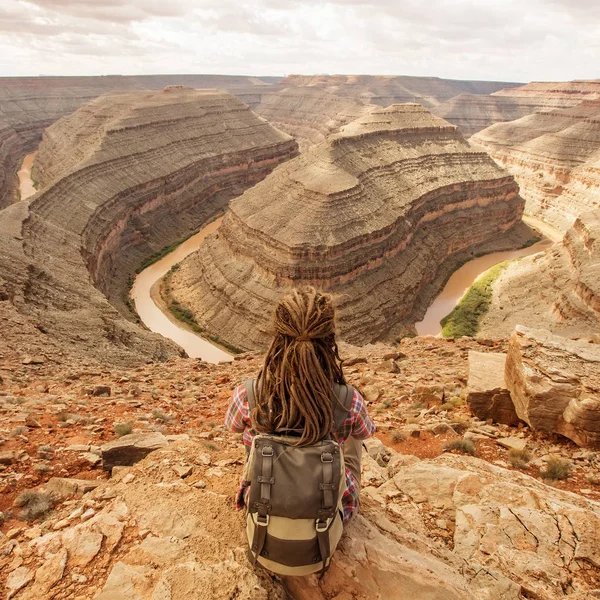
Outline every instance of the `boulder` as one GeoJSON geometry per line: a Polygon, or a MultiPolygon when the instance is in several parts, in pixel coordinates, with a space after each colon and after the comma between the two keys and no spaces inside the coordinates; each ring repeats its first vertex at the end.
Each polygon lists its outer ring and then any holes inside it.
{"type": "Polygon", "coordinates": [[[517,326],[510,340],[505,373],[507,387],[510,391],[518,416],[534,429],[562,434],[581,446],[600,447],[600,347],[594,344],[566,339],[544,330],[535,330],[522,326],[517,326]]]}
{"type": "Polygon", "coordinates": [[[72,496],[80,496],[93,490],[102,482],[98,480],[92,480],[69,478],[52,477],[46,484],[46,490],[63,499],[72,496]]]}
{"type": "Polygon", "coordinates": [[[490,419],[495,422],[515,426],[519,423],[519,419],[509,392],[505,384],[504,377],[506,358],[506,353],[485,353],[474,351],[469,351],[469,374],[467,388],[467,402],[473,414],[481,420],[486,421],[490,419]]]}
{"type": "Polygon", "coordinates": [[[136,463],[152,452],[167,445],[168,442],[165,436],[157,432],[151,433],[136,433],[123,436],[105,444],[101,447],[102,457],[102,466],[105,471],[111,471],[114,466],[130,466],[136,463]]]}

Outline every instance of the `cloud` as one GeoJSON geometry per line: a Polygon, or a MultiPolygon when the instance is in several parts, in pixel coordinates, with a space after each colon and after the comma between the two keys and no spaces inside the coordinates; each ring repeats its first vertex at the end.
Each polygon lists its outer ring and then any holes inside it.
{"type": "Polygon", "coordinates": [[[367,73],[424,75],[454,78],[511,80],[596,78],[600,47],[600,10],[595,2],[580,0],[431,0],[425,4],[420,0],[107,0],[3,0],[0,9],[0,75],[24,75],[48,72],[59,74],[76,74],[180,72],[277,75],[293,72],[316,73],[367,73]]]}

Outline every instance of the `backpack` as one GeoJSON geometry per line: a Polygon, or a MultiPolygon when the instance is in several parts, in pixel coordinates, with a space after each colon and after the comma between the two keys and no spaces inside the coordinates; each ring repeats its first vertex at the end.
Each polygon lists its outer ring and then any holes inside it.
{"type": "MultiPolygon", "coordinates": [[[[282,575],[305,575],[319,571],[326,572],[343,530],[342,497],[346,487],[346,476],[342,449],[331,435],[312,445],[299,447],[295,445],[299,437],[278,433],[254,435],[243,478],[251,483],[247,507],[247,523],[246,530],[249,547],[249,557],[252,564],[258,563],[270,571],[282,575]]],[[[334,407],[334,423],[332,433],[340,428],[351,410],[354,389],[350,386],[335,384],[334,393],[339,402],[334,407]]],[[[247,380],[245,384],[250,412],[254,410],[256,403],[256,380],[247,380]]]]}

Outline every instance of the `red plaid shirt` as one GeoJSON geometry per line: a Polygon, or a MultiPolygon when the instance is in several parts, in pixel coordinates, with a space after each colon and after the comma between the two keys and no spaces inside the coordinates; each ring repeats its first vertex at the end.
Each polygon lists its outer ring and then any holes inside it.
{"type": "MultiPolygon", "coordinates": [[[[363,397],[355,389],[349,415],[338,430],[334,432],[334,438],[342,445],[350,435],[360,440],[370,438],[375,430],[375,425],[368,415],[363,397]]],[[[228,429],[237,433],[243,432],[243,441],[246,446],[251,446],[254,435],[250,432],[252,427],[245,385],[235,388],[225,419],[225,424],[228,429]]],[[[357,510],[359,505],[359,488],[350,470],[346,467],[346,489],[343,495],[342,501],[344,513],[344,522],[348,521],[357,510]]],[[[237,498],[237,508],[242,510],[246,505],[246,494],[250,485],[249,481],[242,479],[237,498]]]]}

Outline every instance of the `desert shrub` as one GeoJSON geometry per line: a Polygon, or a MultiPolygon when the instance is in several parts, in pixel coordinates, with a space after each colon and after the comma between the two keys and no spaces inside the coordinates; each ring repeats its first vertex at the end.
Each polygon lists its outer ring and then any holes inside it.
{"type": "Polygon", "coordinates": [[[121,437],[132,433],[133,429],[132,423],[128,422],[124,422],[122,423],[118,423],[114,424],[113,428],[118,437],[121,437]]]}
{"type": "Polygon", "coordinates": [[[528,450],[524,449],[510,449],[508,457],[509,461],[514,468],[519,469],[523,469],[527,468],[528,464],[532,459],[532,454],[528,450]]]}
{"type": "Polygon", "coordinates": [[[43,517],[51,511],[55,501],[49,493],[39,490],[25,490],[18,495],[13,504],[17,508],[21,508],[21,518],[27,521],[31,521],[43,517]]]}
{"type": "Polygon", "coordinates": [[[391,399],[387,399],[382,402],[382,406],[387,409],[392,407],[393,403],[393,400],[391,399]]]}
{"type": "Polygon", "coordinates": [[[455,408],[455,405],[450,402],[445,402],[438,408],[441,410],[451,411],[452,410],[455,408]]]}
{"type": "Polygon", "coordinates": [[[444,451],[455,451],[459,452],[463,454],[468,454],[474,456],[476,455],[476,451],[475,447],[473,443],[470,439],[457,439],[446,442],[443,447],[444,451]]]}
{"type": "Polygon", "coordinates": [[[201,444],[210,451],[214,451],[218,450],[218,446],[215,443],[207,441],[205,441],[201,444]]]}
{"type": "Polygon", "coordinates": [[[459,407],[465,405],[466,401],[466,399],[461,396],[457,396],[452,398],[447,402],[453,405],[455,407],[459,407]]]}
{"type": "Polygon", "coordinates": [[[421,418],[419,417],[407,417],[406,422],[408,424],[418,424],[421,422],[421,418]]]}
{"type": "Polygon", "coordinates": [[[548,459],[545,469],[540,472],[540,476],[544,479],[553,480],[562,480],[567,479],[570,475],[572,464],[569,460],[557,456],[553,456],[548,459]]]}
{"type": "Polygon", "coordinates": [[[173,416],[168,414],[163,410],[159,408],[156,408],[152,410],[152,414],[155,419],[164,423],[167,423],[172,421],[173,420],[173,416]]]}
{"type": "Polygon", "coordinates": [[[407,437],[405,433],[401,431],[395,431],[391,433],[390,438],[393,443],[396,443],[406,441],[407,437]]]}

